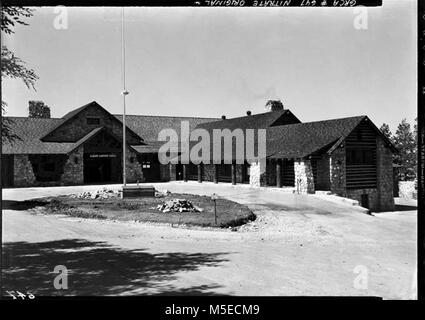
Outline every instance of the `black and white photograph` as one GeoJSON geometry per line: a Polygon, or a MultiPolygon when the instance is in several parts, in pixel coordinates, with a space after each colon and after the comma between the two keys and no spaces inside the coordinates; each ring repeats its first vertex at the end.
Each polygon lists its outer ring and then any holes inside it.
{"type": "MultiPolygon", "coordinates": [[[[75,297],[217,296],[240,297],[372,297],[387,300],[418,300],[418,207],[421,197],[418,143],[421,135],[418,102],[418,2],[414,0],[382,0],[366,5],[354,0],[292,1],[254,1],[247,7],[244,1],[201,0],[182,6],[151,5],[95,6],[40,5],[22,6],[3,4],[1,8],[1,102],[2,106],[1,189],[1,299],[14,301],[75,297]]],[[[221,314],[256,315],[263,311],[254,303],[202,308],[186,300],[185,306],[170,303],[160,314],[196,317],[221,314]]]]}

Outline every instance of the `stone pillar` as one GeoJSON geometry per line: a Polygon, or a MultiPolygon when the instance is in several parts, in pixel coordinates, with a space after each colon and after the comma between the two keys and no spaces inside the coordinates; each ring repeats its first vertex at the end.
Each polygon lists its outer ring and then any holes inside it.
{"type": "Polygon", "coordinates": [[[21,187],[27,187],[36,185],[37,181],[33,171],[32,165],[29,159],[28,155],[24,155],[16,154],[14,157],[14,186],[21,187]]]}
{"type": "Polygon", "coordinates": [[[263,185],[265,185],[266,179],[266,168],[265,159],[262,160],[250,161],[250,180],[249,182],[252,187],[259,187],[263,185]]]}
{"type": "Polygon", "coordinates": [[[218,164],[214,164],[214,183],[217,184],[218,182],[218,168],[219,168],[218,164]]]}
{"type": "Polygon", "coordinates": [[[177,169],[176,171],[177,167],[176,164],[171,164],[170,162],[169,167],[169,180],[172,181],[178,180],[177,179],[177,169]]]}
{"type": "Polygon", "coordinates": [[[183,173],[183,181],[186,182],[187,182],[187,165],[185,164],[182,165],[183,173]]]}
{"type": "Polygon", "coordinates": [[[295,186],[298,193],[315,193],[314,185],[314,181],[313,172],[310,160],[304,159],[299,159],[294,162],[295,180],[295,186]]]}
{"type": "Polygon", "coordinates": [[[394,205],[393,180],[392,153],[388,146],[385,145],[385,143],[381,137],[377,137],[377,155],[376,153],[377,161],[377,203],[378,211],[389,211],[394,210],[395,204],[394,205]]]}
{"type": "Polygon", "coordinates": [[[76,185],[84,183],[84,158],[83,147],[80,147],[68,155],[68,158],[64,165],[63,173],[60,178],[61,184],[68,185],[76,185]]]}
{"type": "Polygon", "coordinates": [[[198,164],[197,167],[197,177],[198,183],[202,183],[202,164],[198,164]]]}
{"type": "Polygon", "coordinates": [[[126,182],[129,183],[144,182],[144,178],[141,164],[140,163],[137,159],[137,154],[133,152],[127,148],[126,153],[126,182]]]}
{"type": "Polygon", "coordinates": [[[345,147],[337,147],[333,152],[330,159],[330,189],[332,193],[340,196],[347,197],[346,182],[346,152],[345,147]]]}
{"type": "Polygon", "coordinates": [[[279,188],[283,187],[282,186],[282,181],[281,176],[282,178],[281,169],[281,159],[276,159],[276,186],[279,188]]]}
{"type": "Polygon", "coordinates": [[[232,185],[235,185],[236,183],[236,164],[234,160],[231,165],[231,179],[232,185]]]}

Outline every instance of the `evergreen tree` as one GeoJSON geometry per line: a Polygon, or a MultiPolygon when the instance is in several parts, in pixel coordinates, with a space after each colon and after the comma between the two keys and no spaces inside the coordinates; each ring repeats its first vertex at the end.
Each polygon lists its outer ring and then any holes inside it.
{"type": "Polygon", "coordinates": [[[394,142],[399,152],[395,154],[394,161],[396,164],[400,165],[399,174],[399,180],[406,181],[413,180],[416,178],[417,166],[417,159],[416,146],[414,134],[411,130],[411,126],[404,118],[401,123],[398,125],[396,133],[394,138],[394,142]]]}
{"type": "Polygon", "coordinates": [[[388,124],[385,123],[384,122],[380,128],[380,130],[392,143],[393,141],[393,137],[392,132],[391,132],[388,124]]]}

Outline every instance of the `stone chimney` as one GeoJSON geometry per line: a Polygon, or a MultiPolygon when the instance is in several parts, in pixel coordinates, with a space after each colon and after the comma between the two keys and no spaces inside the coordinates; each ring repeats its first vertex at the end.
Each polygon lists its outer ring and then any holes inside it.
{"type": "Polygon", "coordinates": [[[29,109],[29,115],[27,115],[31,118],[50,118],[51,116],[50,108],[46,105],[45,105],[43,101],[31,101],[33,100],[29,101],[29,106],[28,111],[29,109]]]}
{"type": "Polygon", "coordinates": [[[284,108],[283,103],[279,100],[268,100],[268,101],[265,106],[266,110],[271,112],[275,111],[279,111],[284,110],[284,108]]]}

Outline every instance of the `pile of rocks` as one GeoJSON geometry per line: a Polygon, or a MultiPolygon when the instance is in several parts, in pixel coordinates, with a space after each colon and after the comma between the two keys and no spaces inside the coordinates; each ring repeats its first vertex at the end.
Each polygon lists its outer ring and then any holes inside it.
{"type": "Polygon", "coordinates": [[[85,199],[103,199],[114,198],[119,196],[119,191],[105,188],[101,188],[103,189],[96,190],[91,192],[90,191],[86,191],[78,194],[71,195],[72,198],[85,199]]]}
{"type": "Polygon", "coordinates": [[[165,190],[161,192],[162,191],[155,190],[155,197],[160,198],[164,197],[171,194],[172,193],[168,190],[165,190]]]}
{"type": "Polygon", "coordinates": [[[157,206],[157,209],[163,212],[163,213],[174,212],[201,212],[204,210],[194,205],[189,201],[184,199],[172,199],[164,203],[157,206]]]}

